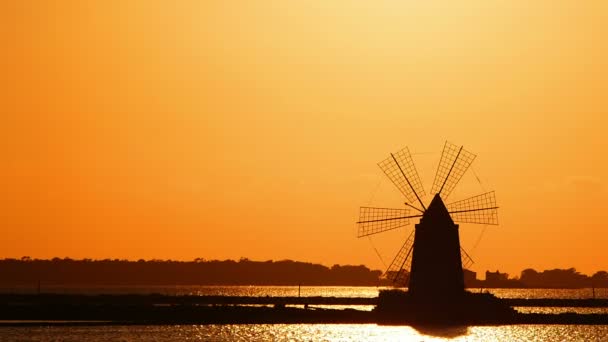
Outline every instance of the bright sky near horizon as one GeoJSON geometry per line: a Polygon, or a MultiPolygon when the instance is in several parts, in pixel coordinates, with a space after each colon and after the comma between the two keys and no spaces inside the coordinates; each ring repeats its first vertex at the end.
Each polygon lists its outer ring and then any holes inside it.
{"type": "Polygon", "coordinates": [[[450,200],[457,200],[488,190],[497,191],[500,227],[461,224],[461,241],[476,262],[474,271],[499,270],[515,274],[528,267],[539,269],[575,267],[586,274],[608,269],[607,149],[608,109],[608,1],[278,1],[11,1],[2,3],[1,58],[0,195],[1,257],[143,258],[172,259],[290,259],[327,264],[364,264],[374,268],[384,268],[372,245],[388,264],[413,226],[372,239],[356,239],[356,222],[360,205],[402,207],[403,199],[375,164],[392,153],[408,145],[428,192],[445,139],[479,155],[450,200]]]}

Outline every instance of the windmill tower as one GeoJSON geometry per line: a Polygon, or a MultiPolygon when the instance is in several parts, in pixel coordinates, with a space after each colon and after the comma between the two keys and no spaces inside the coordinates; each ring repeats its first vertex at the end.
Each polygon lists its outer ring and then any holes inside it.
{"type": "Polygon", "coordinates": [[[445,298],[464,293],[463,267],[469,267],[473,262],[466,252],[460,246],[458,222],[497,225],[497,209],[495,195],[493,191],[448,204],[444,202],[477,156],[458,146],[446,141],[431,190],[433,197],[427,209],[422,199],[425,195],[423,186],[408,149],[404,148],[378,164],[391,181],[405,197],[409,203],[405,202],[406,208],[395,209],[387,208],[361,207],[358,225],[358,237],[363,237],[407,226],[412,218],[421,218],[415,227],[385,272],[385,276],[390,279],[397,285],[408,286],[410,294],[418,298],[445,298]],[[412,210],[419,211],[412,215],[412,210]]]}

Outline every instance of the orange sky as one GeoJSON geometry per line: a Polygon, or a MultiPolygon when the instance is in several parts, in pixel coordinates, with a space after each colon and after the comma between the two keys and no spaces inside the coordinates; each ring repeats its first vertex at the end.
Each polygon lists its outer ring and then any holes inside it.
{"type": "MultiPolygon", "coordinates": [[[[497,190],[500,226],[487,228],[477,246],[482,226],[461,224],[461,241],[476,262],[474,270],[496,269],[516,273],[525,268],[575,267],[586,274],[608,268],[607,194],[608,64],[608,4],[604,1],[369,1],[179,1],[15,1],[2,4],[1,55],[0,197],[1,257],[150,258],[190,260],[196,258],[291,259],[332,264],[365,264],[376,269],[384,267],[367,239],[355,239],[359,205],[400,207],[403,200],[375,164],[405,145],[411,149],[428,192],[446,138],[479,155],[472,166],[483,185],[469,172],[449,199],[456,200],[488,190],[497,190]]],[[[388,263],[409,230],[399,230],[371,240],[388,263]]]]}

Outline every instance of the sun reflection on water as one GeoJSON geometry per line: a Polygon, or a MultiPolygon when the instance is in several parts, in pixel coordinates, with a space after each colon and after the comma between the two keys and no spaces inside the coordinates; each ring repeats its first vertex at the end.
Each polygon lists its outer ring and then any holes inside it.
{"type": "Polygon", "coordinates": [[[368,341],[514,341],[608,341],[608,325],[589,326],[583,325],[515,325],[493,326],[449,327],[380,326],[373,324],[291,324],[259,325],[203,325],[149,326],[73,326],[29,327],[0,327],[0,341],[9,341],[159,341],[163,342],[184,341],[326,341],[333,342],[368,341]]]}
{"type": "Polygon", "coordinates": [[[373,324],[352,324],[326,325],[303,324],[299,325],[202,326],[198,337],[202,340],[222,341],[226,338],[231,341],[328,341],[332,342],[361,341],[605,341],[608,334],[608,326],[542,325],[481,326],[469,327],[424,327],[396,326],[380,326],[373,324]],[[222,331],[218,336],[217,330],[222,331]]]}

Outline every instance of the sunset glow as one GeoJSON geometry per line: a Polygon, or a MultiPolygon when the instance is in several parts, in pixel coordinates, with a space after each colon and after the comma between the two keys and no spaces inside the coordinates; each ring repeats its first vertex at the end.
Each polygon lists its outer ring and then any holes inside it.
{"type": "Polygon", "coordinates": [[[495,189],[500,208],[498,228],[461,224],[461,243],[475,260],[474,271],[497,270],[517,275],[524,268],[546,269],[575,267],[587,275],[607,268],[608,222],[607,192],[608,68],[608,2],[600,1],[319,1],[266,1],[231,3],[223,1],[18,1],[2,6],[2,64],[0,147],[0,221],[3,228],[0,257],[166,259],[291,259],[326,264],[362,264],[383,270],[384,266],[373,246],[388,263],[413,225],[370,240],[355,238],[359,205],[401,207],[404,199],[376,165],[390,153],[408,145],[428,192],[445,139],[464,146],[478,157],[449,199],[453,201],[495,189]]]}

